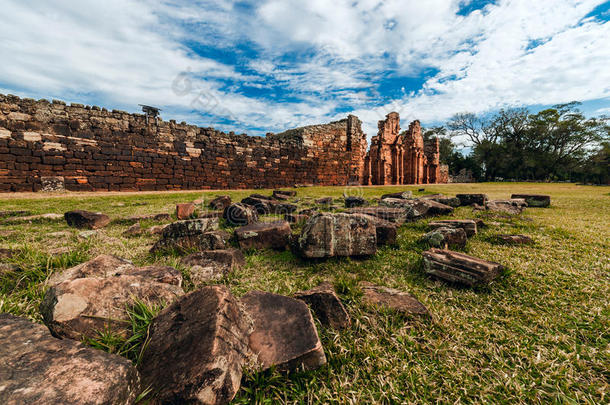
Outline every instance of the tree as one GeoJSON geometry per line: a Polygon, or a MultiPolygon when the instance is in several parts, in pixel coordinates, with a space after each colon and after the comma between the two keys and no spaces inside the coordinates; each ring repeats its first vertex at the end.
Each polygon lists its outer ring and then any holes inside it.
{"type": "Polygon", "coordinates": [[[558,105],[553,108],[546,109],[530,117],[528,134],[531,149],[536,152],[539,162],[537,166],[537,176],[547,179],[555,177],[569,178],[569,173],[585,160],[592,149],[609,139],[610,129],[607,117],[593,118],[588,119],[576,108],[581,103],[573,102],[571,103],[558,105]]]}
{"type": "Polygon", "coordinates": [[[570,179],[584,163],[594,149],[609,138],[610,130],[607,117],[587,118],[578,110],[578,102],[559,105],[531,115],[527,109],[503,109],[492,115],[478,116],[471,113],[456,114],[447,125],[453,139],[463,138],[473,146],[472,157],[479,166],[486,181],[502,178],[507,179],[562,180],[570,179]]]}

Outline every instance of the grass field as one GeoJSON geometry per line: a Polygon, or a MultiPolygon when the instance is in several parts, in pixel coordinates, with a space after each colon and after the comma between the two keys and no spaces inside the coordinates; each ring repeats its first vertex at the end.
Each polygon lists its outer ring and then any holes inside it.
{"type": "MultiPolygon", "coordinates": [[[[313,372],[284,375],[270,372],[246,375],[235,403],[610,403],[610,188],[567,184],[489,183],[464,185],[425,185],[425,193],[485,192],[492,198],[508,198],[512,192],[551,194],[552,208],[531,208],[518,218],[483,215],[465,206],[456,210],[454,218],[482,217],[492,224],[470,240],[464,252],[507,265],[508,272],[491,286],[472,290],[429,279],[422,272],[420,254],[427,246],[418,240],[426,230],[426,220],[400,227],[398,247],[385,247],[369,260],[336,259],[312,263],[302,261],[289,252],[247,252],[247,265],[222,280],[238,297],[253,288],[287,295],[316,285],[324,279],[333,282],[354,320],[352,329],[338,333],[318,326],[329,364],[313,372]],[[435,315],[433,320],[413,319],[362,305],[357,284],[360,279],[412,292],[435,315]],[[499,233],[518,233],[534,237],[533,246],[511,246],[496,244],[491,236],[499,233]]],[[[19,265],[22,270],[0,273],[0,310],[41,322],[38,306],[44,293],[42,283],[51,274],[104,253],[116,254],[140,264],[165,263],[183,270],[189,290],[188,270],[179,266],[179,257],[152,256],[147,251],[157,238],[149,235],[128,238],[121,235],[129,225],[119,220],[130,215],[173,211],[175,203],[229,193],[235,201],[249,195],[251,191],[128,194],[0,195],[0,210],[29,210],[32,214],[65,212],[71,209],[102,211],[114,220],[96,236],[83,242],[62,219],[0,224],[0,248],[20,249],[19,255],[7,261],[19,265]]],[[[342,196],[345,188],[316,187],[297,189],[302,206],[312,204],[313,197],[342,196]]],[[[349,188],[348,193],[373,198],[387,192],[407,189],[418,190],[418,186],[349,188]]]]}

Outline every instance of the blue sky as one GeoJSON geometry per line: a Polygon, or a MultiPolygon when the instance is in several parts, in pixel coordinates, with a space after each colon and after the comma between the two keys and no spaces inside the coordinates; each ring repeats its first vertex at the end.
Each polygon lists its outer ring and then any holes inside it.
{"type": "Polygon", "coordinates": [[[583,101],[582,109],[589,115],[610,114],[610,2],[595,0],[272,0],[238,1],[126,0],[84,1],[4,0],[0,13],[0,92],[35,98],[52,98],[137,112],[139,103],[160,106],[163,118],[257,135],[339,119],[351,113],[360,117],[369,136],[376,134],[377,121],[392,111],[400,112],[405,129],[411,119],[420,119],[424,125],[442,124],[456,112],[484,113],[511,106],[529,106],[533,109],[574,100],[583,101]]]}

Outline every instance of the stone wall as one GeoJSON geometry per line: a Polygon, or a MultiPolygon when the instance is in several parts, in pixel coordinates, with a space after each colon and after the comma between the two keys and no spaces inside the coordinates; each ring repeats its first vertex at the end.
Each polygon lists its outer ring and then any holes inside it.
{"type": "Polygon", "coordinates": [[[45,177],[63,177],[66,189],[75,191],[118,190],[159,190],[281,187],[297,184],[336,185],[359,184],[363,181],[365,156],[367,148],[366,137],[362,132],[360,120],[354,116],[330,124],[309,126],[263,137],[221,133],[213,129],[151,119],[148,123],[144,115],[75,104],[68,105],[59,101],[36,100],[0,95],[0,191],[40,191],[45,177]]]}

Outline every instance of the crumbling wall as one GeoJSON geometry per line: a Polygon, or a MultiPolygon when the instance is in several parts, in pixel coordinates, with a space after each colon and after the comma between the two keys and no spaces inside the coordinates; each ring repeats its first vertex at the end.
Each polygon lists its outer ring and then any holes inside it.
{"type": "Polygon", "coordinates": [[[370,150],[364,160],[363,183],[376,185],[395,184],[422,184],[447,182],[446,178],[440,175],[439,142],[437,138],[433,138],[425,142],[422,135],[420,121],[411,122],[407,131],[400,135],[400,118],[398,113],[392,112],[386,116],[385,120],[379,121],[378,125],[379,131],[377,136],[372,137],[370,150]]]}
{"type": "Polygon", "coordinates": [[[342,185],[361,182],[366,148],[366,137],[362,132],[360,120],[354,116],[330,124],[305,127],[266,137],[255,137],[223,133],[212,128],[202,128],[173,121],[151,120],[147,123],[145,115],[74,104],[68,105],[59,101],[36,100],[0,95],[0,191],[39,191],[44,177],[63,177],[67,191],[213,189],[279,187],[307,183],[321,185],[342,185]]]}

